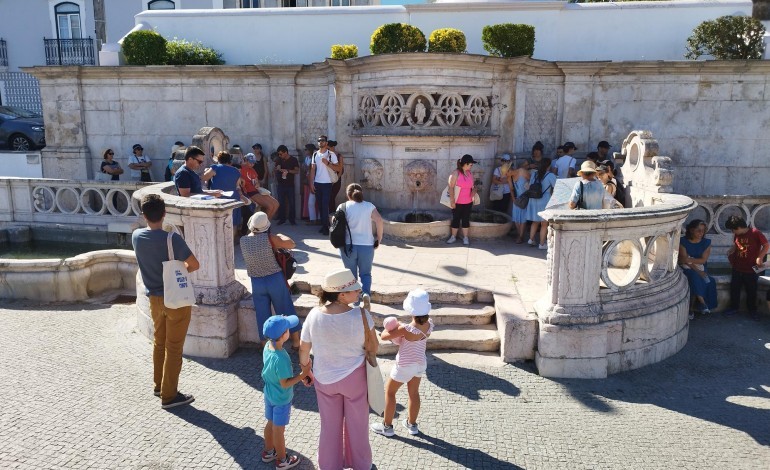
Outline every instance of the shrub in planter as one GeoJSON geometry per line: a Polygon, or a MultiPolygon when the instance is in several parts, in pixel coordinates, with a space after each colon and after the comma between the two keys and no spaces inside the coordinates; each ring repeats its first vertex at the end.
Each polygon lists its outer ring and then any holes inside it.
{"type": "Polygon", "coordinates": [[[167,64],[172,65],[221,65],[225,63],[222,59],[222,54],[211,48],[205,46],[198,42],[191,42],[184,40],[175,39],[168,42],[166,47],[167,55],[167,64]]]}
{"type": "Polygon", "coordinates": [[[764,52],[763,37],[765,33],[765,28],[759,20],[749,17],[728,15],[712,20],[703,22],[694,29],[692,34],[687,40],[685,58],[696,60],[703,55],[710,55],[717,59],[724,60],[747,59],[762,59],[764,52]]]}
{"type": "Polygon", "coordinates": [[[424,35],[420,29],[411,25],[400,23],[390,23],[382,26],[375,30],[371,37],[370,50],[372,54],[394,53],[407,52],[424,52],[426,47],[426,40],[424,35]]]}
{"type": "Polygon", "coordinates": [[[358,57],[358,49],[356,45],[342,45],[338,44],[336,45],[332,45],[331,50],[331,58],[343,60],[358,57]]]}
{"type": "Polygon", "coordinates": [[[165,65],[167,60],[166,51],[167,42],[165,38],[155,31],[145,30],[140,30],[132,33],[125,37],[122,46],[122,51],[129,65],[165,65]]]}
{"type": "Polygon", "coordinates": [[[429,40],[428,52],[437,52],[442,53],[446,52],[453,53],[464,53],[467,47],[466,38],[463,32],[459,30],[451,28],[435,29],[431,34],[429,40]]]}
{"type": "Polygon", "coordinates": [[[505,24],[489,25],[484,27],[482,31],[482,40],[484,49],[489,52],[491,56],[506,57],[529,56],[533,55],[535,43],[535,29],[533,25],[504,23],[505,24]]]}

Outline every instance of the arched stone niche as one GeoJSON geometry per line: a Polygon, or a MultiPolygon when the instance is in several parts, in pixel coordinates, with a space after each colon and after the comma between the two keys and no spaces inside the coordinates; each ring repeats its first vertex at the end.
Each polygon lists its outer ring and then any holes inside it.
{"type": "Polygon", "coordinates": [[[220,151],[225,150],[229,150],[230,146],[230,139],[220,128],[214,127],[202,127],[192,138],[192,145],[201,148],[205,153],[205,164],[200,166],[200,171],[214,163],[214,156],[220,151]]]}

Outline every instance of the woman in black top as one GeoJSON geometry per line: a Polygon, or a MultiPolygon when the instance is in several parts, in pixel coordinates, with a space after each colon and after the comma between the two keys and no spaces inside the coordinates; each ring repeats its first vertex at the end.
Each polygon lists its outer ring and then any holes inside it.
{"type": "Polygon", "coordinates": [[[119,175],[125,171],[120,167],[119,163],[113,160],[114,156],[114,153],[112,149],[106,149],[103,154],[103,161],[100,167],[101,172],[111,176],[111,180],[116,181],[120,179],[119,175]]]}

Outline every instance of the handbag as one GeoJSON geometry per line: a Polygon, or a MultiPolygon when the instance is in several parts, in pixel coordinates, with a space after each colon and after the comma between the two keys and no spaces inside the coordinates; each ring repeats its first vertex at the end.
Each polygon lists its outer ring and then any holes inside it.
{"type": "Polygon", "coordinates": [[[490,191],[490,195],[489,197],[490,201],[495,201],[502,200],[504,195],[504,190],[503,185],[499,184],[493,184],[491,187],[490,191]]]}
{"type": "Polygon", "coordinates": [[[528,205],[529,201],[529,196],[525,193],[515,199],[514,203],[518,208],[522,209],[526,209],[528,205]]]}
{"type": "Polygon", "coordinates": [[[284,278],[288,281],[296,271],[297,267],[297,262],[292,253],[291,250],[284,248],[276,248],[272,240],[269,231],[268,233],[268,238],[274,253],[277,262],[283,274],[284,278]]]}
{"type": "Polygon", "coordinates": [[[385,408],[385,402],[384,381],[371,343],[372,339],[366,318],[365,310],[361,307],[360,309],[364,330],[364,338],[365,360],[367,380],[367,397],[370,408],[378,415],[382,415],[385,408]]]}
{"type": "Polygon", "coordinates": [[[174,309],[194,305],[195,301],[195,293],[189,278],[189,274],[183,261],[175,260],[172,243],[173,232],[170,232],[167,237],[168,261],[162,262],[163,268],[164,304],[167,308],[174,309]]]}
{"type": "MultiPolygon", "coordinates": [[[[339,180],[339,176],[340,176],[337,172],[328,167],[328,165],[323,165],[326,169],[329,175],[330,183],[334,184],[339,180]]],[[[317,155],[319,155],[317,151],[314,155],[313,160],[315,163],[315,159],[317,155]]]]}

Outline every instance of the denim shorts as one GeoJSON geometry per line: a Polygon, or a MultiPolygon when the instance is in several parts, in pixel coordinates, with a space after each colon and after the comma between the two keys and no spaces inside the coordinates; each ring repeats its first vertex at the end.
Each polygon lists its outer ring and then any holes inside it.
{"type": "Polygon", "coordinates": [[[277,406],[270,403],[266,396],[265,398],[265,418],[277,426],[285,426],[289,424],[291,408],[291,403],[277,406]]]}

